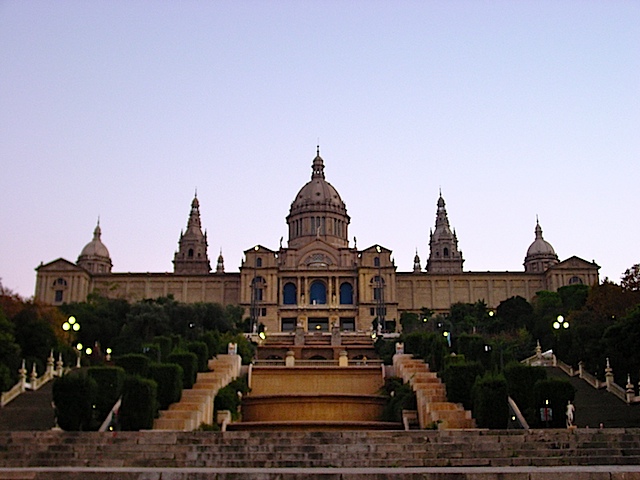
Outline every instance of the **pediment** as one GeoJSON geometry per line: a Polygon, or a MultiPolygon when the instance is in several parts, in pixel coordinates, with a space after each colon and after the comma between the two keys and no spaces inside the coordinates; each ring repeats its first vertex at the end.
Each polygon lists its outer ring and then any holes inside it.
{"type": "Polygon", "coordinates": [[[84,269],[69,261],[63,258],[58,258],[58,259],[43,265],[42,264],[35,269],[42,272],[53,271],[57,272],[66,271],[71,271],[75,272],[80,271],[84,271],[84,269]]]}
{"type": "Polygon", "coordinates": [[[599,269],[599,266],[594,262],[589,262],[577,256],[573,256],[557,264],[552,267],[554,269],[583,269],[585,268],[594,269],[592,268],[599,269]]]}

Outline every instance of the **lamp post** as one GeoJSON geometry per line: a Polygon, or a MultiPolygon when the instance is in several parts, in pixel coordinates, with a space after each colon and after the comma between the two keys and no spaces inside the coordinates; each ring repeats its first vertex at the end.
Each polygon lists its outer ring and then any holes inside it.
{"type": "MultiPolygon", "coordinates": [[[[256,255],[254,259],[253,272],[253,277],[251,281],[251,294],[250,317],[250,333],[256,333],[257,329],[259,313],[259,304],[257,278],[257,262],[258,258],[256,255]]],[[[253,248],[257,255],[259,248],[258,244],[253,248]]]]}
{"type": "MultiPolygon", "coordinates": [[[[72,342],[70,337],[72,332],[79,332],[81,328],[80,324],[74,316],[70,316],[62,325],[62,330],[67,333],[67,341],[72,342]]],[[[81,364],[80,363],[80,355],[79,350],[77,353],[77,358],[76,367],[80,368],[81,364]]],[[[82,348],[82,344],[78,343],[79,347],[78,350],[82,348]]]]}
{"type": "Polygon", "coordinates": [[[558,350],[560,343],[560,335],[562,330],[568,330],[570,326],[569,322],[565,319],[563,315],[559,314],[556,318],[552,325],[555,332],[556,348],[558,350]]]}
{"type": "Polygon", "coordinates": [[[381,246],[377,244],[376,249],[377,254],[378,252],[377,262],[378,272],[376,285],[378,294],[376,299],[377,301],[377,306],[376,308],[377,312],[378,329],[382,331],[386,331],[385,308],[383,287],[383,280],[381,276],[381,260],[380,256],[381,252],[381,246]]]}

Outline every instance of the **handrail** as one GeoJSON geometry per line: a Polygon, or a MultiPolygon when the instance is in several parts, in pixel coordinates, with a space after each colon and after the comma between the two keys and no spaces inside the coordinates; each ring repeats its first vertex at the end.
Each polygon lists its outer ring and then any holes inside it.
{"type": "Polygon", "coordinates": [[[114,430],[113,426],[118,420],[118,415],[122,400],[122,395],[116,402],[100,427],[98,431],[101,432],[105,432],[111,428],[108,427],[112,427],[111,430],[114,430]]]}
{"type": "Polygon", "coordinates": [[[509,395],[508,399],[508,403],[516,418],[523,429],[528,430],[530,429],[529,425],[525,418],[522,414],[519,408],[514,400],[509,395]]]}

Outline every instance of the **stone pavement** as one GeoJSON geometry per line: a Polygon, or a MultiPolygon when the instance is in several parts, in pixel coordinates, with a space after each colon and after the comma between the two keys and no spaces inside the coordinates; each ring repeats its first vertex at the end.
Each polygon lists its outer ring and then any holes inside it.
{"type": "Polygon", "coordinates": [[[430,468],[408,467],[388,468],[195,468],[148,468],[96,467],[0,468],[0,480],[108,480],[236,480],[240,479],[259,480],[292,480],[296,479],[315,480],[379,480],[391,478],[399,478],[413,480],[615,480],[640,480],[640,466],[613,466],[511,467],[448,467],[430,468]]]}

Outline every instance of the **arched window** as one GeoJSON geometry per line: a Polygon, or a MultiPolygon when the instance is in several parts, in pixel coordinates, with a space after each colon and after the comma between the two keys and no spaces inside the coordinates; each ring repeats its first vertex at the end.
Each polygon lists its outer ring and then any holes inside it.
{"type": "Polygon", "coordinates": [[[347,282],[345,282],[340,285],[340,304],[353,304],[353,288],[351,284],[347,282]]]}
{"type": "Polygon", "coordinates": [[[577,284],[583,284],[583,282],[581,278],[577,276],[574,276],[570,278],[569,283],[570,285],[577,284]]]}
{"type": "Polygon", "coordinates": [[[256,267],[262,267],[262,259],[261,257],[257,257],[256,260],[256,267]]]}
{"type": "Polygon", "coordinates": [[[67,282],[66,280],[62,278],[59,278],[55,280],[53,284],[55,286],[67,286],[67,282]]]}
{"type": "Polygon", "coordinates": [[[309,296],[311,304],[326,304],[326,286],[321,280],[316,280],[311,283],[310,290],[310,294],[309,296]]]}
{"type": "Polygon", "coordinates": [[[448,258],[449,256],[449,250],[446,246],[443,251],[443,254],[445,258],[448,258]]]}
{"type": "Polygon", "coordinates": [[[194,250],[190,248],[188,251],[188,256],[189,258],[193,258],[194,254],[194,250]]]}
{"type": "Polygon", "coordinates": [[[295,305],[297,302],[297,289],[295,284],[291,282],[287,282],[283,287],[283,304],[288,305],[295,305]]]}
{"type": "Polygon", "coordinates": [[[374,266],[376,267],[380,267],[380,259],[379,257],[375,257],[374,260],[374,266]]]}

